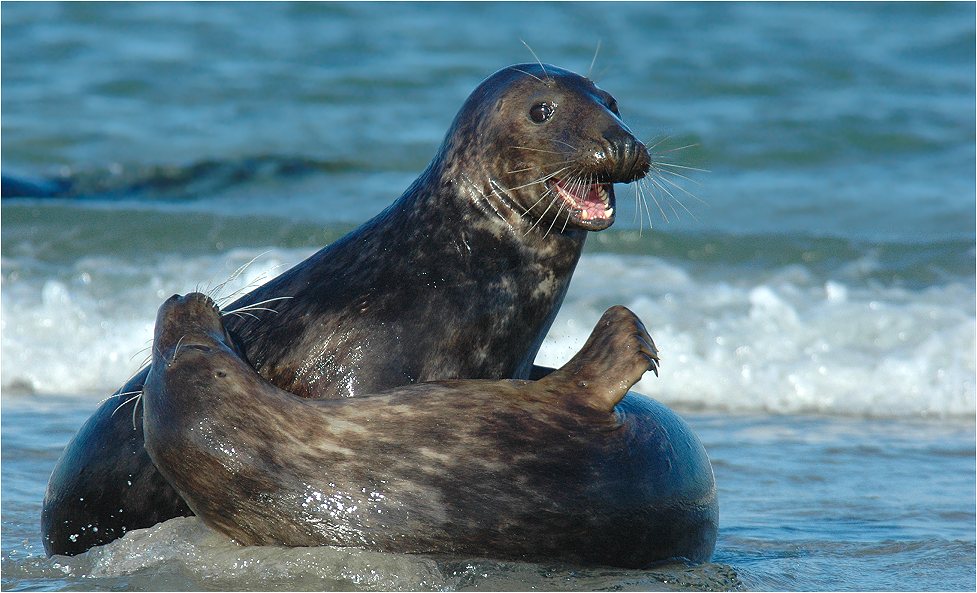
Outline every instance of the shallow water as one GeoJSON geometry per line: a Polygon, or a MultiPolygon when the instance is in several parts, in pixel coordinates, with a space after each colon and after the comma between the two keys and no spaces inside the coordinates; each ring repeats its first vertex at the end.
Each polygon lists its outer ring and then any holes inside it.
{"type": "Polygon", "coordinates": [[[2,391],[2,589],[608,589],[973,590],[975,586],[975,110],[975,12],[972,4],[428,4],[3,4],[2,19],[2,173],[33,181],[56,197],[2,201],[0,387],[2,391]],[[647,377],[636,387],[680,411],[700,434],[714,463],[721,503],[720,537],[712,564],[633,571],[379,554],[354,550],[239,549],[190,519],[167,522],[76,558],[43,558],[38,525],[43,486],[63,446],[95,406],[140,365],[159,303],[170,294],[217,285],[248,260],[256,260],[225,292],[265,280],[372,216],[402,192],[434,153],[457,108],[479,81],[506,64],[533,60],[521,37],[546,61],[585,73],[601,40],[592,72],[599,85],[616,95],[627,123],[663,157],[695,169],[646,186],[647,206],[627,187],[618,187],[618,220],[613,229],[591,236],[562,310],[540,353],[540,362],[560,365],[580,346],[605,307],[620,302],[640,314],[663,352],[662,375],[647,377]]]}
{"type": "Polygon", "coordinates": [[[638,590],[797,589],[858,590],[967,590],[974,580],[973,559],[975,436],[973,423],[905,420],[688,413],[684,415],[703,440],[714,464],[721,505],[721,531],[713,562],[695,567],[668,565],[644,571],[503,562],[473,558],[434,558],[335,548],[242,548],[210,530],[194,518],[174,519],[74,558],[44,558],[37,532],[39,504],[48,477],[36,468],[52,466],[63,445],[89,413],[91,405],[74,397],[49,396],[42,406],[19,398],[3,403],[4,479],[3,589],[192,589],[458,590],[566,590],[599,589],[638,590]]]}

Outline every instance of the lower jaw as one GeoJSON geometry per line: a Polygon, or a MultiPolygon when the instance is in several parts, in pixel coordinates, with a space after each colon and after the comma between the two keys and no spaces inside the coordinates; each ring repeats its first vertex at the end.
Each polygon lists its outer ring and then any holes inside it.
{"type": "Polygon", "coordinates": [[[600,231],[609,228],[614,222],[614,217],[584,220],[572,215],[571,214],[569,227],[571,226],[588,231],[600,231]]]}

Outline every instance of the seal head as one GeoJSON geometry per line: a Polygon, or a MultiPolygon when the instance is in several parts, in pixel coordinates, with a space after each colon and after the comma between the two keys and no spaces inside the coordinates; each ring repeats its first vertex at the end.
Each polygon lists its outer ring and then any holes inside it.
{"type": "Polygon", "coordinates": [[[615,98],[586,78],[553,65],[521,64],[503,69],[487,79],[473,92],[460,111],[443,146],[446,154],[460,155],[460,162],[479,162],[487,164],[475,173],[466,171],[462,176],[471,187],[505,218],[512,220],[516,214],[524,223],[515,226],[539,227],[545,230],[561,229],[601,230],[613,225],[615,212],[614,183],[629,183],[643,177],[649,171],[650,161],[646,147],[634,136],[622,119],[615,98]]]}

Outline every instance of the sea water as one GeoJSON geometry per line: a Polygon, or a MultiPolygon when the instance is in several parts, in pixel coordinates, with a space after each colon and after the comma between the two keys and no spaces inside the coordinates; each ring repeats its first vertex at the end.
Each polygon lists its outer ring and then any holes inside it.
{"type": "Polygon", "coordinates": [[[302,4],[5,4],[2,8],[2,175],[31,181],[52,197],[4,198],[2,205],[2,335],[0,367],[2,394],[2,589],[733,589],[852,590],[975,589],[975,10],[973,4],[302,4]],[[191,518],[169,521],[74,558],[44,557],[38,519],[46,481],[65,444],[93,410],[143,363],[158,305],[171,294],[216,287],[247,263],[246,270],[223,288],[225,294],[264,282],[372,216],[396,198],[426,165],[469,91],[499,67],[535,59],[521,39],[544,61],[590,75],[617,98],[627,123],[670,167],[636,191],[618,185],[618,219],[613,228],[590,237],[564,304],[539,355],[540,363],[558,365],[575,353],[606,306],[623,303],[642,317],[662,352],[661,377],[647,376],[635,387],[679,411],[701,437],[713,461],[721,505],[719,541],[712,562],[701,566],[667,565],[640,571],[388,554],[352,549],[240,548],[191,518]]]}

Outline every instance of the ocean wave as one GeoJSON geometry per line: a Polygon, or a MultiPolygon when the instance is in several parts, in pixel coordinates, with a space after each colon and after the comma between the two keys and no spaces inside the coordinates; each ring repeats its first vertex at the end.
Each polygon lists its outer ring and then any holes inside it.
{"type": "MultiPolygon", "coordinates": [[[[605,307],[621,303],[633,309],[645,322],[662,352],[662,377],[646,376],[635,388],[677,408],[752,413],[812,413],[850,416],[959,417],[975,415],[975,322],[973,277],[961,277],[920,288],[858,280],[843,270],[861,265],[855,260],[825,276],[800,263],[722,274],[699,271],[693,263],[658,257],[600,253],[583,255],[563,307],[540,351],[539,363],[559,366],[581,346],[605,307]]],[[[312,253],[307,249],[238,249],[227,253],[189,256],[164,255],[151,265],[108,256],[85,256],[53,274],[45,267],[27,269],[5,263],[2,308],[2,366],[0,380],[5,394],[81,394],[107,396],[139,368],[151,339],[156,308],[168,295],[217,286],[250,260],[258,259],[221,289],[225,296],[258,285],[312,253]]]]}
{"type": "Polygon", "coordinates": [[[823,280],[799,263],[735,278],[702,279],[662,259],[596,255],[582,259],[568,297],[539,355],[541,363],[555,365],[568,358],[583,341],[604,307],[619,302],[633,309],[645,322],[662,353],[661,377],[647,376],[634,388],[677,408],[755,413],[806,413],[879,417],[972,417],[975,412],[975,326],[973,279],[951,282],[918,290],[872,284],[851,285],[839,280],[823,280]]]}

